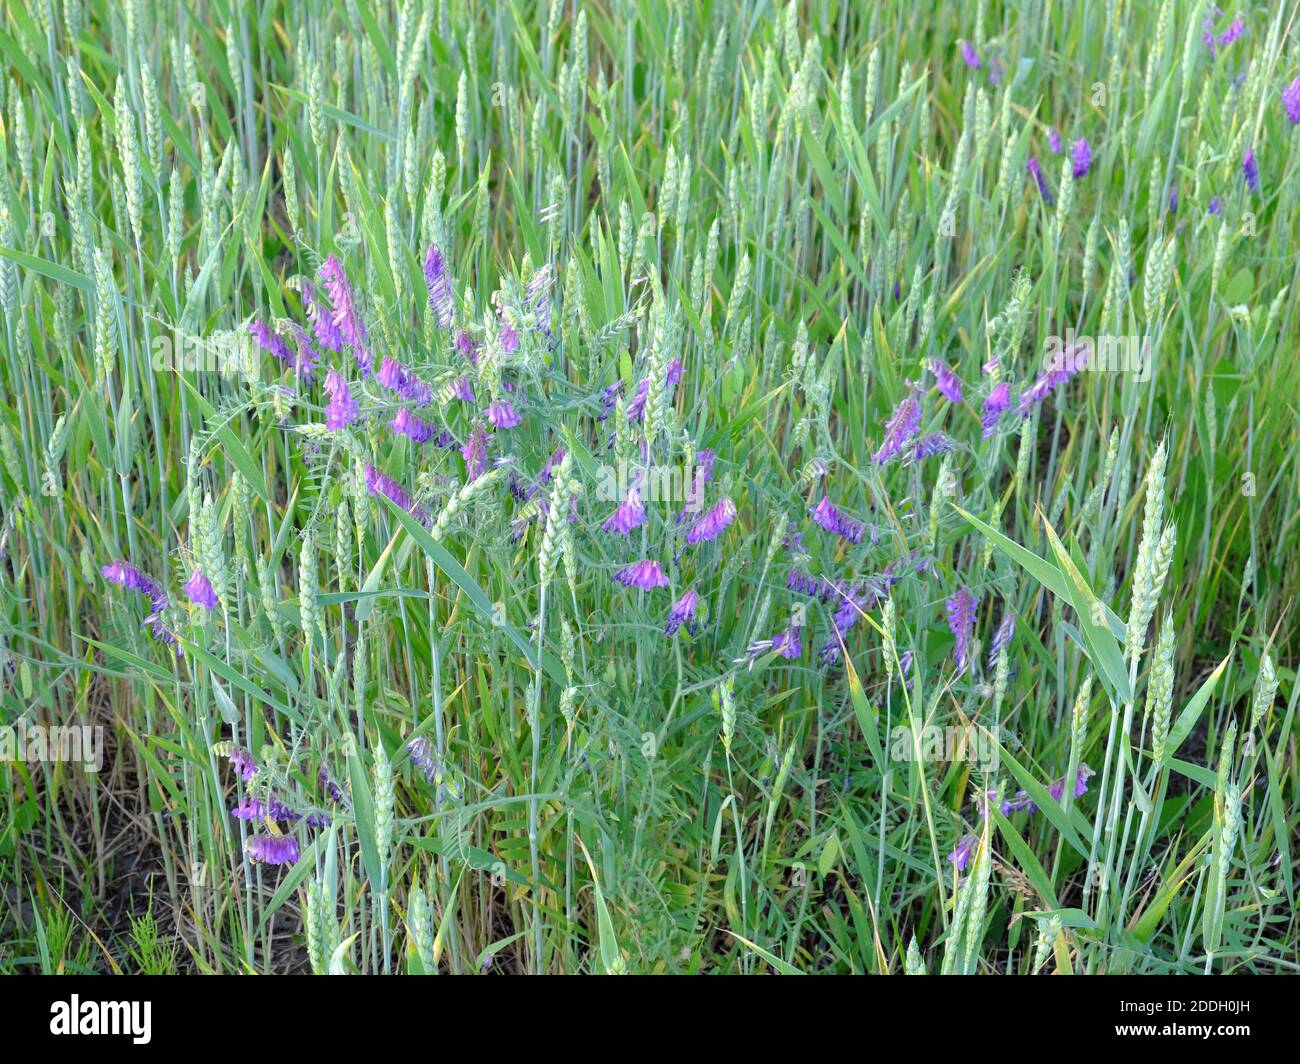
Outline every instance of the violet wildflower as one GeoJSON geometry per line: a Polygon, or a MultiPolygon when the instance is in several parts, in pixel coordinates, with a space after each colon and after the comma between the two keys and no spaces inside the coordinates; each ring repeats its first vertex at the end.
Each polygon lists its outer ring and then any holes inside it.
{"type": "Polygon", "coordinates": [[[1056,127],[1052,127],[1049,131],[1047,140],[1049,148],[1054,154],[1060,154],[1063,149],[1063,145],[1061,135],[1056,127]]]}
{"type": "Polygon", "coordinates": [[[1089,355],[1086,347],[1076,346],[1065,353],[1063,358],[1051,360],[1038,375],[1034,382],[1021,394],[1017,406],[1017,413],[1023,417],[1028,415],[1034,407],[1042,403],[1046,397],[1074,376],[1087,364],[1089,355]]]}
{"type": "Polygon", "coordinates": [[[1073,179],[1078,180],[1086,176],[1091,166],[1092,160],[1092,152],[1090,144],[1086,138],[1081,137],[1073,144],[1071,154],[1073,179]]]}
{"type": "Polygon", "coordinates": [[[496,429],[508,429],[518,426],[522,420],[511,402],[504,400],[498,400],[489,404],[486,414],[488,422],[496,429]]]}
{"type": "Polygon", "coordinates": [[[424,272],[428,293],[428,304],[434,313],[437,324],[442,328],[451,328],[454,318],[454,297],[447,267],[441,251],[436,245],[430,244],[424,262],[424,272]]]}
{"type": "Polygon", "coordinates": [[[498,338],[502,351],[506,354],[513,354],[519,348],[519,336],[517,330],[506,321],[501,320],[498,334],[498,338]]]}
{"type": "Polygon", "coordinates": [[[1300,124],[1300,76],[1297,76],[1281,94],[1282,101],[1287,121],[1293,125],[1300,124]]]}
{"type": "Polygon", "coordinates": [[[234,818],[247,821],[255,821],[267,818],[279,821],[296,822],[303,817],[275,797],[269,797],[264,800],[256,797],[246,795],[242,801],[231,809],[231,814],[234,818]]]}
{"type": "Polygon", "coordinates": [[[294,836],[285,836],[255,835],[248,838],[245,845],[246,855],[251,862],[272,865],[291,865],[297,863],[300,857],[299,844],[294,836]]]}
{"type": "Polygon", "coordinates": [[[619,569],[614,575],[615,580],[627,586],[647,590],[667,586],[669,582],[659,562],[651,560],[642,560],[619,569]]]}
{"type": "Polygon", "coordinates": [[[247,750],[241,747],[230,745],[226,755],[233,769],[238,772],[241,779],[246,782],[250,780],[256,775],[258,768],[252,754],[247,750]]]}
{"type": "Polygon", "coordinates": [[[1002,650],[1009,645],[1014,632],[1016,616],[1008,607],[990,644],[989,655],[989,666],[990,670],[994,669],[998,657],[1002,650]]]}
{"type": "Polygon", "coordinates": [[[619,395],[623,387],[623,382],[620,380],[602,390],[601,395],[601,409],[597,420],[603,422],[613,410],[619,395]]]}
{"type": "Polygon", "coordinates": [[[345,340],[342,332],[334,322],[333,317],[329,309],[320,299],[314,286],[309,282],[303,282],[303,295],[306,305],[308,320],[312,327],[313,334],[317,342],[327,350],[337,353],[342,351],[345,340]]]}
{"type": "Polygon", "coordinates": [[[842,651],[841,645],[876,594],[875,589],[869,586],[866,590],[852,588],[846,594],[840,593],[840,603],[832,617],[833,633],[820,650],[820,659],[825,666],[839,661],[842,651]]]}
{"type": "Polygon", "coordinates": [[[1245,29],[1245,21],[1239,14],[1219,38],[1216,43],[1221,47],[1226,47],[1237,40],[1244,35],[1245,29]]]}
{"type": "Polygon", "coordinates": [[[476,400],[472,384],[468,376],[462,376],[454,380],[450,386],[450,393],[452,397],[467,403],[472,403],[476,400]]]}
{"type": "Polygon", "coordinates": [[[492,434],[488,433],[482,423],[476,422],[472,428],[468,440],[461,450],[462,456],[466,462],[467,474],[470,481],[476,480],[486,472],[488,466],[487,451],[493,439],[492,434]]]}
{"type": "MultiPolygon", "coordinates": [[[[1017,791],[1013,798],[1005,799],[1000,803],[999,808],[1003,816],[1008,817],[1014,812],[1025,811],[1031,814],[1037,811],[1038,807],[1023,789],[1017,791]]],[[[994,792],[989,792],[991,798],[994,792]]]]}
{"type": "Polygon", "coordinates": [[[143,594],[150,598],[154,611],[159,612],[166,608],[168,601],[166,592],[158,582],[124,560],[116,560],[100,569],[101,575],[110,582],[126,589],[143,594]]]}
{"type": "MultiPolygon", "coordinates": [[[[1088,779],[1096,773],[1085,763],[1078,765],[1074,788],[1074,798],[1081,798],[1088,792],[1088,779]]],[[[1065,776],[1049,784],[1048,792],[1055,801],[1060,802],[1064,794],[1065,776]]]]}
{"type": "Polygon", "coordinates": [[[947,858],[954,866],[958,872],[964,872],[968,865],[978,839],[975,835],[965,834],[959,841],[954,849],[947,858]]]}
{"type": "Polygon", "coordinates": [[[771,640],[771,651],[781,657],[791,660],[799,658],[802,653],[802,645],[800,639],[801,628],[792,625],[771,640]]]}
{"type": "Polygon", "coordinates": [[[384,356],[375,377],[380,384],[396,393],[403,398],[420,406],[430,405],[433,398],[432,387],[392,358],[384,356]]]}
{"type": "Polygon", "coordinates": [[[871,458],[877,465],[884,464],[899,454],[907,442],[916,435],[920,425],[922,414],[922,408],[913,388],[909,385],[909,392],[900,403],[886,424],[881,445],[871,458]]]}
{"type": "Polygon", "coordinates": [[[974,70],[980,69],[982,65],[980,57],[977,51],[968,41],[962,40],[960,43],[960,50],[963,61],[968,68],[974,70]]]}
{"type": "Polygon", "coordinates": [[[458,330],[454,342],[455,349],[461,354],[474,366],[477,362],[477,346],[469,333],[464,330],[458,330]]]}
{"type": "Polygon", "coordinates": [[[827,599],[835,594],[834,588],[823,578],[815,578],[802,572],[796,568],[791,568],[787,580],[787,589],[799,593],[820,599],[827,599]]]}
{"type": "Polygon", "coordinates": [[[427,738],[423,736],[418,736],[407,743],[407,750],[413,763],[421,772],[429,783],[434,783],[439,770],[432,746],[427,738]]]}
{"type": "Polygon", "coordinates": [[[437,431],[435,426],[413,414],[403,407],[388,423],[390,428],[396,433],[404,436],[419,444],[424,444],[434,437],[437,431]]]}
{"type": "Polygon", "coordinates": [[[1034,178],[1042,200],[1050,206],[1054,203],[1054,197],[1044,177],[1036,155],[1031,155],[1026,165],[1027,172],[1034,178]]]}
{"type": "Polygon", "coordinates": [[[411,495],[403,486],[371,465],[367,464],[364,473],[365,484],[370,494],[383,496],[403,510],[419,516],[420,512],[414,505],[411,495]]]}
{"type": "Polygon", "coordinates": [[[812,509],[811,516],[814,522],[826,530],[855,544],[860,543],[864,532],[864,525],[846,516],[830,501],[828,496],[823,496],[822,500],[812,509]]]}
{"type": "Polygon", "coordinates": [[[1260,181],[1258,165],[1252,147],[1247,147],[1243,158],[1242,169],[1245,182],[1250,193],[1258,193],[1260,189],[1260,181]]]}
{"type": "Polygon", "coordinates": [[[337,370],[332,369],[328,372],[324,388],[330,399],[326,409],[326,428],[332,431],[341,429],[354,422],[360,417],[360,411],[350,392],[346,381],[337,370]]]}
{"type": "Polygon", "coordinates": [[[971,642],[975,620],[975,612],[979,599],[963,586],[946,600],[946,616],[948,625],[955,638],[954,656],[957,675],[964,674],[970,663],[971,642]]]}
{"type": "Polygon", "coordinates": [[[698,603],[698,594],[693,588],[684,593],[672,607],[664,629],[666,635],[673,635],[685,624],[690,632],[694,630],[694,619],[698,603]]]}
{"type": "Polygon", "coordinates": [[[214,610],[218,608],[218,600],[212,585],[201,569],[196,567],[190,578],[183,587],[188,598],[196,605],[209,610],[214,610]]]}
{"type": "Polygon", "coordinates": [[[936,377],[936,389],[947,399],[953,403],[961,403],[963,399],[963,393],[961,383],[947,363],[939,359],[931,359],[931,367],[936,377]]]}
{"type": "Polygon", "coordinates": [[[342,803],[344,799],[343,791],[333,779],[327,768],[323,764],[318,770],[318,779],[324,792],[333,803],[342,803]]]}
{"type": "Polygon", "coordinates": [[[254,319],[247,328],[249,332],[261,348],[277,359],[287,364],[292,364],[294,359],[282,337],[272,331],[262,319],[254,319]]]}
{"type": "Polygon", "coordinates": [[[912,461],[921,461],[927,458],[946,453],[951,449],[952,443],[949,437],[943,432],[933,432],[920,437],[915,444],[912,456],[912,461]]]}
{"type": "Polygon", "coordinates": [[[1208,205],[1207,210],[1210,215],[1219,216],[1222,211],[1222,198],[1217,195],[1212,197],[1208,205]]]}
{"type": "Polygon", "coordinates": [[[1169,213],[1176,214],[1179,202],[1178,192],[1176,187],[1171,187],[1169,192],[1168,209],[1169,213]]]}
{"type": "Polygon", "coordinates": [[[634,487],[629,490],[625,498],[618,506],[610,517],[603,523],[602,528],[607,533],[618,535],[625,535],[645,523],[646,517],[645,507],[641,501],[639,491],[634,487]]]}
{"type": "Polygon", "coordinates": [[[368,342],[367,331],[358,311],[353,290],[337,257],[332,254],[325,259],[320,269],[320,274],[333,307],[332,321],[346,342],[352,345],[359,370],[363,376],[369,375],[371,368],[371,359],[367,346],[368,342]]]}
{"type": "Polygon", "coordinates": [[[693,546],[703,542],[712,542],[733,522],[738,512],[732,500],[726,496],[698,519],[688,531],[685,538],[687,545],[693,546]]]}
{"type": "Polygon", "coordinates": [[[639,382],[633,398],[627,409],[627,419],[630,424],[642,420],[648,396],[650,380],[647,376],[639,382]]]}

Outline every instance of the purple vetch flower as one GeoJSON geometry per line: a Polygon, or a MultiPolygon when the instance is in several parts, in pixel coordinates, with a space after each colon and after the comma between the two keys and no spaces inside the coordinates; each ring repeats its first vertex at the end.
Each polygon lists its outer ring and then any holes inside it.
{"type": "Polygon", "coordinates": [[[1176,186],[1169,189],[1168,209],[1169,213],[1176,214],[1178,209],[1179,199],[1177,188],[1176,186]]]}
{"type": "Polygon", "coordinates": [[[920,437],[917,441],[913,450],[912,461],[921,461],[927,458],[946,453],[951,449],[952,443],[949,437],[943,432],[933,432],[920,437]]]}
{"type": "Polygon", "coordinates": [[[196,605],[209,610],[214,610],[218,608],[218,599],[212,585],[201,569],[196,567],[188,581],[184,584],[183,589],[188,598],[196,605]]]}
{"type": "Polygon", "coordinates": [[[247,782],[257,774],[258,767],[251,753],[244,748],[230,744],[218,744],[213,750],[223,754],[243,781],[247,782]]]}
{"type": "Polygon", "coordinates": [[[1073,177],[1077,180],[1086,176],[1092,164],[1092,152],[1090,144],[1086,138],[1080,137],[1073,145],[1071,151],[1072,169],[1073,177]]]}
{"type": "Polygon", "coordinates": [[[248,838],[245,845],[245,854],[252,863],[262,863],[270,865],[293,865],[300,859],[300,849],[296,838],[292,836],[253,835],[248,838]]]}
{"type": "Polygon", "coordinates": [[[380,367],[376,374],[376,379],[380,384],[396,393],[404,399],[414,403],[418,406],[427,406],[433,401],[433,391],[430,385],[390,357],[384,356],[381,361],[380,367]]]}
{"type": "Polygon", "coordinates": [[[1063,149],[1063,145],[1061,135],[1056,127],[1052,127],[1049,131],[1047,139],[1049,148],[1053,154],[1060,154],[1063,149]]]}
{"type": "Polygon", "coordinates": [[[388,423],[390,428],[396,433],[404,436],[419,444],[424,444],[434,437],[437,431],[435,426],[413,414],[407,408],[401,408],[397,413],[388,423]]]}
{"type": "Polygon", "coordinates": [[[601,526],[605,532],[616,535],[625,535],[646,522],[646,512],[637,488],[633,487],[608,519],[601,526]]]}
{"type": "Polygon", "coordinates": [[[915,386],[909,385],[908,393],[899,404],[885,426],[885,430],[881,445],[871,458],[877,465],[884,464],[899,454],[906,443],[916,435],[920,425],[922,414],[922,406],[915,393],[915,386]]]}
{"type": "Polygon", "coordinates": [[[472,366],[477,364],[477,346],[469,333],[464,330],[458,330],[455,337],[454,344],[455,349],[467,359],[472,366]]]}
{"type": "Polygon", "coordinates": [[[1217,44],[1221,47],[1226,47],[1237,40],[1244,35],[1245,29],[1245,21],[1239,14],[1225,31],[1217,38],[1217,44]]]}
{"type": "Polygon", "coordinates": [[[424,263],[424,272],[428,293],[428,304],[434,313],[437,324],[442,328],[450,328],[454,320],[454,297],[449,275],[443,255],[436,245],[431,244],[427,251],[424,263]]]}
{"type": "MultiPolygon", "coordinates": [[[[1088,779],[1096,773],[1085,763],[1078,765],[1074,788],[1074,798],[1080,798],[1088,792],[1088,779]]],[[[1063,796],[1065,783],[1064,776],[1049,785],[1048,792],[1055,801],[1060,802],[1063,796]]]]}
{"type": "Polygon", "coordinates": [[[496,429],[508,429],[518,426],[522,419],[515,409],[512,403],[506,400],[498,400],[489,404],[486,414],[488,422],[496,429]]]}
{"type": "Polygon", "coordinates": [[[833,634],[822,646],[820,652],[821,662],[825,665],[833,664],[840,659],[842,651],[841,645],[874,598],[878,597],[874,588],[868,586],[865,590],[858,588],[850,588],[847,593],[834,592],[840,596],[840,602],[832,617],[833,634]]]}
{"type": "Polygon", "coordinates": [[[353,291],[342,265],[335,255],[330,254],[320,268],[320,275],[333,307],[332,321],[345,341],[352,345],[357,364],[362,376],[370,375],[371,367],[367,331],[358,311],[353,291]]]}
{"type": "Polygon", "coordinates": [[[980,69],[982,65],[980,57],[975,48],[968,41],[960,40],[960,50],[963,61],[968,68],[974,70],[980,69]]]}
{"type": "Polygon", "coordinates": [[[737,662],[747,662],[751,668],[760,656],[771,652],[789,660],[797,659],[802,653],[802,645],[800,639],[801,628],[791,625],[771,639],[754,641],[747,649],[744,656],[737,662]]]}
{"type": "Polygon", "coordinates": [[[312,339],[304,328],[296,323],[290,323],[288,327],[294,342],[294,350],[289,364],[295,375],[306,383],[310,383],[314,377],[320,356],[312,344],[312,339]]]}
{"type": "Polygon", "coordinates": [[[799,593],[823,600],[828,600],[836,594],[835,590],[825,578],[815,578],[802,572],[796,568],[791,568],[787,580],[787,589],[799,593]]]}
{"type": "Polygon", "coordinates": [[[1016,615],[1008,606],[991,642],[989,650],[989,667],[990,671],[994,670],[999,655],[1004,648],[1008,647],[1014,632],[1016,615]]]}
{"type": "Polygon", "coordinates": [[[1061,358],[1050,360],[1034,381],[1021,395],[1017,404],[1017,413],[1022,417],[1026,416],[1050,394],[1077,374],[1087,364],[1089,356],[1088,349],[1080,344],[1066,351],[1061,358]]]}
{"type": "Polygon", "coordinates": [[[308,319],[317,342],[327,350],[337,353],[341,352],[345,341],[343,333],[335,323],[329,309],[320,299],[314,286],[309,282],[304,281],[302,288],[308,319]]]}
{"type": "Polygon", "coordinates": [[[792,625],[772,639],[770,648],[772,652],[783,658],[790,660],[799,658],[802,653],[802,645],[800,639],[801,628],[792,625]]]}
{"type": "Polygon", "coordinates": [[[471,403],[475,402],[475,396],[472,384],[468,376],[462,376],[451,381],[450,390],[451,396],[463,402],[471,403]]]}
{"type": "Polygon", "coordinates": [[[1258,193],[1260,189],[1260,181],[1258,165],[1252,147],[1247,147],[1243,159],[1242,167],[1243,175],[1247,187],[1251,193],[1258,193]]]}
{"type": "Polygon", "coordinates": [[[1217,195],[1212,197],[1208,205],[1207,210],[1210,215],[1219,216],[1222,211],[1222,198],[1217,195]]]}
{"type": "Polygon", "coordinates": [[[262,319],[255,319],[248,325],[248,330],[260,347],[277,359],[287,364],[293,364],[294,359],[282,337],[272,331],[262,319]]]}
{"type": "Polygon", "coordinates": [[[669,582],[659,562],[651,560],[642,560],[619,569],[614,575],[615,580],[627,586],[647,590],[667,586],[669,582]]]}
{"type": "Polygon", "coordinates": [[[242,801],[231,809],[231,814],[234,818],[247,821],[255,821],[267,818],[279,821],[296,822],[303,817],[273,796],[264,800],[247,794],[242,801]]]}
{"type": "Polygon", "coordinates": [[[318,772],[318,779],[324,792],[332,802],[339,804],[343,803],[345,797],[343,791],[334,780],[326,767],[321,765],[318,772]]]}
{"type": "Polygon", "coordinates": [[[672,607],[664,629],[666,635],[673,635],[685,624],[690,632],[694,630],[694,619],[698,603],[698,594],[693,588],[684,593],[672,607]]]}
{"type": "Polygon", "coordinates": [[[623,382],[620,380],[602,390],[601,395],[601,410],[597,420],[603,422],[614,409],[618,397],[621,393],[623,388],[623,382]]]}
{"type": "MultiPolygon", "coordinates": [[[[1014,812],[1025,811],[1031,814],[1037,811],[1038,807],[1023,789],[1017,791],[1013,798],[1005,799],[998,805],[1003,816],[1008,817],[1014,812]]],[[[988,796],[992,797],[994,792],[989,792],[988,796]]]]}
{"type": "Polygon", "coordinates": [[[421,519],[425,516],[422,510],[415,506],[411,495],[403,486],[377,469],[373,465],[367,464],[364,473],[365,484],[370,494],[383,496],[401,509],[421,519]]]}
{"type": "Polygon", "coordinates": [[[480,421],[476,422],[471,429],[469,439],[461,449],[461,453],[466,463],[467,474],[470,481],[476,480],[486,472],[488,465],[487,452],[493,438],[480,421]]]}
{"type": "Polygon", "coordinates": [[[418,736],[408,742],[406,747],[412,762],[421,772],[429,783],[434,783],[438,774],[439,768],[432,746],[427,738],[423,736],[418,736]]]}
{"type": "Polygon", "coordinates": [[[1034,178],[1042,200],[1050,206],[1054,203],[1054,197],[1043,175],[1042,170],[1036,155],[1031,155],[1026,165],[1027,172],[1034,178]]]}
{"type": "Polygon", "coordinates": [[[697,520],[687,532],[685,539],[687,545],[693,546],[703,542],[712,542],[733,522],[738,512],[732,500],[728,497],[724,497],[697,520]]]}
{"type": "Polygon", "coordinates": [[[147,595],[155,612],[161,612],[168,604],[167,595],[161,584],[128,562],[119,559],[101,568],[101,575],[110,582],[126,589],[147,595]]]}
{"type": "Polygon", "coordinates": [[[1280,93],[1287,121],[1293,125],[1300,124],[1300,76],[1298,76],[1280,93]]]}
{"type": "Polygon", "coordinates": [[[954,658],[958,677],[965,673],[970,663],[971,640],[975,621],[975,610],[980,598],[972,595],[968,589],[962,587],[946,600],[946,616],[948,625],[955,638],[954,658]]]}
{"type": "Polygon", "coordinates": [[[519,346],[519,336],[517,330],[507,321],[501,320],[499,324],[498,338],[502,351],[508,355],[518,350],[519,346]]]}
{"type": "Polygon", "coordinates": [[[954,849],[947,858],[954,866],[958,872],[965,872],[978,840],[975,835],[965,834],[959,841],[954,849]]]}
{"type": "Polygon", "coordinates": [[[346,381],[336,369],[330,369],[327,375],[324,389],[331,398],[326,408],[326,428],[332,431],[341,429],[356,421],[360,415],[359,407],[353,398],[346,381]]]}
{"type": "Polygon", "coordinates": [[[848,517],[843,513],[824,495],[820,502],[812,509],[811,516],[814,522],[826,530],[855,544],[860,543],[864,532],[864,525],[848,517]]]}
{"type": "Polygon", "coordinates": [[[939,359],[931,359],[931,367],[936,377],[936,389],[947,399],[953,403],[961,403],[963,399],[963,391],[960,381],[947,363],[939,359]]]}

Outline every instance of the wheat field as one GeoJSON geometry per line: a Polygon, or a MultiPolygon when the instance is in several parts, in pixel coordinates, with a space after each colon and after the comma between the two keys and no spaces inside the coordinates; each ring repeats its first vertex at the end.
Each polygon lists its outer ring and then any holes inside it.
{"type": "Polygon", "coordinates": [[[12,973],[1281,974],[1296,972],[1300,382],[1296,206],[1300,196],[1300,30],[1292,2],[1225,9],[1190,0],[946,4],[684,0],[255,0],[0,0],[0,971],[12,973]]]}

